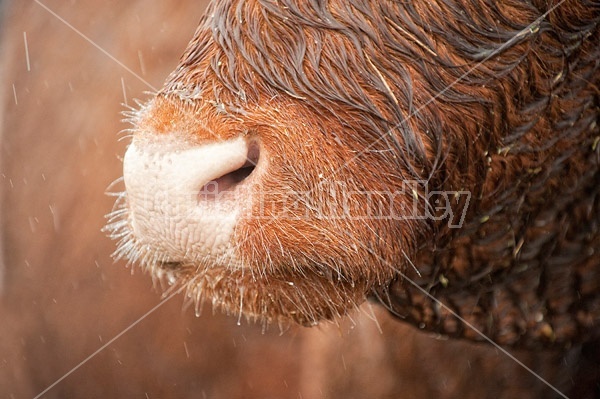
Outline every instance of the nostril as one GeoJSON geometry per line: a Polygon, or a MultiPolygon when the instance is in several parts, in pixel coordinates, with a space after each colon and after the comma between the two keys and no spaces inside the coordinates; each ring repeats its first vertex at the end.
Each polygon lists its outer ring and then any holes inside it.
{"type": "Polygon", "coordinates": [[[226,191],[231,191],[236,185],[240,183],[244,180],[251,174],[255,167],[254,165],[248,165],[250,166],[245,166],[237,170],[231,172],[207,183],[201,191],[204,193],[205,192],[210,195],[216,196],[226,191]]]}
{"type": "Polygon", "coordinates": [[[246,162],[239,168],[210,181],[201,188],[199,194],[199,199],[204,201],[217,199],[221,195],[226,192],[231,191],[240,183],[250,176],[258,164],[260,153],[260,149],[258,143],[254,142],[250,142],[248,149],[248,153],[246,157],[246,162]]]}

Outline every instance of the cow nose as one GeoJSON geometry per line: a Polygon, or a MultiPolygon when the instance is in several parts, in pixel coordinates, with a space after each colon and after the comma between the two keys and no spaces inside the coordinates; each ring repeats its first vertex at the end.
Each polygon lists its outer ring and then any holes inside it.
{"type": "Polygon", "coordinates": [[[133,143],[129,147],[124,158],[124,179],[128,193],[137,193],[144,191],[155,194],[159,193],[177,197],[177,199],[186,203],[204,199],[215,199],[225,192],[230,191],[250,174],[258,161],[258,148],[256,144],[250,144],[241,137],[234,140],[208,144],[185,149],[171,148],[168,142],[133,143]]]}
{"type": "Polygon", "coordinates": [[[123,170],[132,230],[138,240],[161,253],[170,261],[183,261],[189,253],[203,254],[212,253],[228,242],[244,199],[240,186],[254,170],[259,158],[258,145],[242,137],[230,140],[195,146],[181,147],[181,141],[177,142],[167,136],[135,141],[129,146],[124,158],[123,170]]]}

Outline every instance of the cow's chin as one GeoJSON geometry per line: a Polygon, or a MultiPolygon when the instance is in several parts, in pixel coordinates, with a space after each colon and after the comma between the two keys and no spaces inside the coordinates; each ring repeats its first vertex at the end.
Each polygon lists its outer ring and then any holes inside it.
{"type": "Polygon", "coordinates": [[[335,319],[358,306],[365,299],[356,284],[331,280],[328,276],[310,272],[300,277],[291,273],[280,273],[266,274],[262,271],[249,268],[231,268],[226,265],[214,264],[208,267],[187,264],[171,265],[161,265],[159,270],[164,270],[174,278],[171,290],[180,288],[196,307],[198,313],[205,302],[209,302],[215,308],[232,315],[267,324],[277,323],[282,327],[292,322],[307,326],[312,326],[323,320],[335,319]]]}
{"type": "Polygon", "coordinates": [[[167,296],[173,293],[182,293],[189,304],[193,305],[198,315],[207,304],[230,315],[266,325],[276,324],[285,329],[291,322],[311,327],[324,320],[334,320],[359,306],[365,299],[365,293],[369,287],[348,280],[332,278],[330,274],[316,270],[325,268],[308,267],[299,272],[297,264],[293,269],[287,265],[263,267],[255,260],[244,260],[230,253],[221,255],[209,254],[198,256],[195,262],[170,260],[170,256],[136,241],[130,229],[127,237],[120,243],[116,252],[116,257],[124,257],[150,274],[156,285],[161,287],[167,296]]]}
{"type": "MultiPolygon", "coordinates": [[[[156,286],[164,290],[165,294],[182,293],[190,305],[194,305],[197,315],[207,305],[231,315],[267,325],[276,324],[285,329],[291,322],[311,327],[324,320],[334,320],[356,308],[364,301],[369,288],[367,283],[333,275],[328,265],[312,264],[287,264],[259,259],[248,254],[261,252],[248,250],[247,242],[241,249],[225,240],[222,245],[206,246],[195,252],[191,250],[181,252],[182,243],[173,241],[164,234],[162,241],[153,234],[137,234],[125,192],[109,218],[107,230],[113,239],[118,239],[118,245],[113,257],[124,259],[150,274],[156,286]]],[[[190,240],[184,240],[191,249],[190,240]]]]}

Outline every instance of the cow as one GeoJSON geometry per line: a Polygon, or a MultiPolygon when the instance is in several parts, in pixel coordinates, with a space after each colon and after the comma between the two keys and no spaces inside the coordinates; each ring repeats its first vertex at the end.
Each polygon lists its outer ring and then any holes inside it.
{"type": "Polygon", "coordinates": [[[490,339],[499,344],[526,347],[568,347],[598,337],[600,272],[597,253],[600,248],[598,105],[598,4],[563,1],[556,4],[515,1],[498,4],[453,2],[407,4],[395,1],[214,1],[177,66],[155,98],[130,114],[132,141],[124,157],[124,190],[108,228],[119,241],[118,256],[139,264],[157,278],[182,289],[198,305],[206,299],[230,312],[271,323],[294,321],[305,326],[342,316],[372,295],[398,316],[428,331],[475,340],[490,339]]]}

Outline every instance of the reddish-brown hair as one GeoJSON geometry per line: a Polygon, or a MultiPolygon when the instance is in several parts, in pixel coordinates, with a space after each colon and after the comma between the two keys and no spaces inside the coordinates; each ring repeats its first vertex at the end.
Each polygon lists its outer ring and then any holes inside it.
{"type": "MultiPolygon", "coordinates": [[[[289,0],[274,2],[232,0],[213,2],[178,66],[152,104],[137,115],[136,126],[158,132],[184,132],[183,138],[202,142],[245,135],[261,142],[267,171],[261,177],[262,200],[235,231],[240,264],[214,268],[215,259],[202,259],[191,265],[166,265],[180,274],[196,300],[208,297],[226,309],[273,321],[291,319],[306,324],[340,315],[372,293],[403,319],[441,333],[479,339],[474,332],[400,276],[409,277],[492,338],[504,344],[569,344],[590,335],[598,318],[596,293],[600,285],[595,254],[599,249],[598,100],[600,46],[598,42],[599,5],[593,2],[453,2],[341,1],[318,2],[289,0]],[[470,192],[471,200],[461,229],[449,228],[448,222],[422,218],[352,220],[322,217],[323,210],[334,214],[338,205],[329,186],[341,181],[350,192],[392,192],[408,181],[421,183],[391,204],[396,214],[409,214],[413,197],[421,200],[421,213],[432,207],[428,192],[470,192]],[[284,209],[292,194],[311,193],[299,201],[303,217],[284,209]]],[[[358,214],[367,205],[359,200],[349,206],[358,214]]]]}

